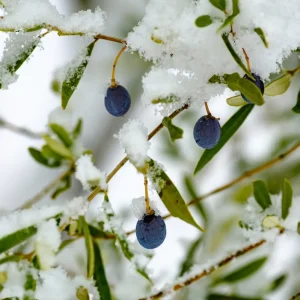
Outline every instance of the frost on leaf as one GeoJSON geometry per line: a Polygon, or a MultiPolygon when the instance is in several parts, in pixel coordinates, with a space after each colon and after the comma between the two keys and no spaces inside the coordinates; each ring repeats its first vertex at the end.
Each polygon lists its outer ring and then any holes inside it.
{"type": "Polygon", "coordinates": [[[18,76],[16,72],[19,68],[29,57],[39,42],[40,40],[36,33],[27,33],[23,34],[19,33],[10,33],[6,41],[3,55],[1,60],[0,67],[0,87],[3,89],[7,89],[9,85],[13,83],[17,80],[18,76]]]}
{"type": "Polygon", "coordinates": [[[95,167],[92,161],[92,157],[89,155],[83,155],[77,160],[76,165],[76,172],[75,177],[82,183],[83,187],[85,190],[89,190],[93,187],[100,185],[101,189],[105,190],[107,189],[106,180],[106,173],[101,171],[95,167]]]}
{"type": "Polygon", "coordinates": [[[162,177],[164,169],[164,167],[160,164],[155,161],[153,161],[148,170],[148,176],[154,189],[159,193],[164,187],[166,183],[164,179],[162,177]]]}
{"type": "Polygon", "coordinates": [[[119,132],[115,137],[119,139],[121,145],[124,149],[131,163],[139,170],[144,171],[146,162],[148,158],[147,153],[150,147],[150,143],[148,140],[148,132],[146,127],[138,120],[129,120],[126,124],[125,123],[119,132]]]}

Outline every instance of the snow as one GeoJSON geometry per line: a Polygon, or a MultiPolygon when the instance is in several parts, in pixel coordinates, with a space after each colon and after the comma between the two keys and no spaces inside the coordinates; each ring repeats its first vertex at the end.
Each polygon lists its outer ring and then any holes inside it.
{"type": "Polygon", "coordinates": [[[36,236],[35,245],[35,249],[39,259],[39,263],[42,269],[46,270],[55,265],[55,256],[58,249],[61,243],[61,235],[54,219],[49,219],[51,220],[43,222],[38,228],[38,231],[36,236]]]}
{"type": "Polygon", "coordinates": [[[161,177],[163,173],[164,169],[163,165],[158,163],[155,160],[153,165],[149,167],[148,172],[148,176],[150,180],[152,188],[156,190],[159,193],[166,183],[164,179],[161,177]]]}
{"type": "Polygon", "coordinates": [[[73,116],[71,111],[69,110],[62,110],[61,107],[57,107],[51,111],[48,116],[48,124],[57,124],[61,126],[69,132],[71,132],[73,128],[73,116]]]}
{"type": "Polygon", "coordinates": [[[106,178],[106,173],[101,171],[95,167],[92,161],[92,156],[90,155],[82,155],[76,162],[76,170],[75,177],[81,182],[84,189],[85,190],[90,190],[91,188],[99,185],[102,190],[106,190],[107,189],[106,178]]]}
{"type": "MultiPolygon", "coordinates": [[[[174,95],[179,98],[178,102],[167,105],[159,105],[158,109],[164,115],[188,100],[200,107],[204,101],[208,101],[213,97],[224,92],[225,86],[207,84],[209,79],[213,74],[232,73],[241,71],[227,50],[217,30],[225,19],[225,15],[210,4],[208,0],[198,1],[151,0],[147,5],[145,15],[142,20],[127,37],[127,41],[130,51],[138,51],[141,56],[154,62],[154,66],[143,79],[143,85],[144,91],[142,99],[146,105],[156,98],[174,95]],[[214,20],[213,24],[204,28],[197,28],[194,23],[196,17],[209,14],[214,20]],[[150,38],[152,34],[164,43],[157,43],[150,38]],[[160,17],[163,10],[164,18],[160,17]],[[176,76],[173,70],[176,70],[176,76]]],[[[300,32],[300,2],[296,0],[287,1],[283,4],[281,0],[267,1],[256,0],[252,1],[239,0],[240,14],[235,18],[233,27],[236,34],[234,41],[230,38],[232,44],[243,61],[245,61],[242,51],[242,46],[246,50],[250,59],[252,70],[264,79],[268,79],[271,73],[278,73],[283,60],[295,49],[300,46],[299,36],[300,32]],[[262,27],[270,47],[266,49],[257,34],[253,31],[255,27],[262,27]]],[[[229,28],[225,28],[222,32],[229,32],[229,28]]]]}
{"type": "MultiPolygon", "coordinates": [[[[145,197],[141,197],[137,198],[134,198],[132,201],[131,208],[134,215],[137,219],[141,220],[145,214],[147,214],[146,210],[145,201],[145,197]]],[[[156,216],[161,215],[161,214],[156,205],[154,201],[150,200],[150,206],[152,210],[154,210],[156,216]]]]}
{"type": "Polygon", "coordinates": [[[19,2],[14,5],[11,5],[11,8],[7,15],[0,21],[0,28],[20,30],[41,25],[45,27],[49,26],[58,28],[64,32],[69,33],[83,33],[92,36],[103,32],[105,21],[105,14],[98,6],[93,13],[91,10],[83,11],[67,16],[61,15],[53,5],[47,0],[24,0],[19,2]]]}
{"type": "Polygon", "coordinates": [[[79,215],[83,215],[85,213],[88,204],[85,198],[81,197],[78,197],[65,203],[61,203],[57,202],[53,205],[34,206],[30,209],[18,210],[7,215],[1,216],[0,221],[0,226],[1,230],[0,234],[0,238],[32,225],[40,225],[47,219],[55,216],[62,213],[61,219],[60,223],[62,224],[69,221],[71,219],[77,219],[79,215]]]}
{"type": "Polygon", "coordinates": [[[119,134],[114,136],[119,139],[121,145],[124,149],[130,161],[136,168],[141,169],[145,168],[146,161],[149,159],[147,154],[150,147],[150,143],[148,140],[148,132],[147,128],[143,125],[141,121],[137,120],[130,120],[126,123],[125,123],[118,133],[119,134]]]}

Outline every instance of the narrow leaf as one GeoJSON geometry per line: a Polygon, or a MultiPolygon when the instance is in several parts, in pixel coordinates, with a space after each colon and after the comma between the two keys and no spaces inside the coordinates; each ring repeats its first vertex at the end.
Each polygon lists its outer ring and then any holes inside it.
{"type": "Polygon", "coordinates": [[[41,164],[48,167],[52,168],[59,167],[61,163],[58,161],[54,161],[52,162],[48,160],[48,159],[43,156],[42,152],[34,148],[29,147],[28,150],[30,154],[35,160],[36,161],[41,164]]]}
{"type": "Polygon", "coordinates": [[[264,99],[262,94],[260,90],[254,83],[249,80],[245,78],[241,78],[238,82],[238,86],[239,85],[238,89],[248,100],[257,105],[261,105],[264,103],[264,99]]]}
{"type": "Polygon", "coordinates": [[[300,222],[298,222],[297,227],[297,232],[300,236],[300,222]]]}
{"type": "Polygon", "coordinates": [[[95,270],[93,279],[95,280],[99,295],[102,300],[110,300],[112,299],[108,282],[106,278],[106,276],[103,261],[102,259],[99,245],[95,242],[93,243],[94,247],[95,259],[95,264],[94,268],[95,270]]]}
{"type": "Polygon", "coordinates": [[[226,0],[209,0],[210,3],[217,8],[223,12],[225,11],[226,7],[226,0]]]}
{"type": "Polygon", "coordinates": [[[285,274],[283,275],[282,275],[278,277],[271,283],[268,291],[271,292],[275,291],[276,290],[281,287],[284,282],[286,281],[287,277],[285,274]]]}
{"type": "Polygon", "coordinates": [[[36,289],[36,281],[33,276],[32,274],[28,273],[26,276],[26,280],[24,285],[24,289],[26,290],[30,290],[35,291],[36,289]]]}
{"type": "Polygon", "coordinates": [[[218,143],[214,148],[205,150],[200,158],[194,171],[194,175],[198,172],[217,154],[234,134],[239,128],[243,123],[252,110],[254,106],[253,104],[249,104],[240,108],[224,125],[221,130],[222,133],[220,139],[218,143]]]}
{"type": "Polygon", "coordinates": [[[275,96],[280,95],[286,92],[289,87],[291,83],[291,74],[288,73],[284,75],[273,81],[265,87],[264,93],[269,96],[275,96]]]}
{"type": "Polygon", "coordinates": [[[2,253],[6,251],[23,242],[35,234],[36,234],[37,230],[38,229],[34,226],[32,226],[19,230],[0,239],[0,253],[2,253]]]}
{"type": "Polygon", "coordinates": [[[68,176],[67,176],[62,180],[61,181],[61,185],[55,190],[51,196],[52,199],[56,199],[59,195],[71,188],[71,175],[68,176]]]}
{"type": "Polygon", "coordinates": [[[82,124],[83,122],[81,118],[80,118],[75,126],[72,132],[72,135],[74,139],[77,139],[80,135],[82,131],[82,124]]]}
{"type": "Polygon", "coordinates": [[[55,123],[49,125],[49,126],[51,129],[57,136],[66,147],[71,147],[73,142],[71,137],[69,133],[61,126],[58,124],[53,124],[55,123]]]}
{"type": "Polygon", "coordinates": [[[149,163],[149,171],[150,179],[154,182],[160,184],[155,184],[156,189],[159,196],[168,210],[172,216],[177,217],[186,222],[192,225],[203,232],[205,230],[197,224],[190,212],[186,204],[181,195],[174,184],[168,176],[163,170],[156,162],[151,159],[149,163]]]}
{"type": "Polygon", "coordinates": [[[79,300],[90,300],[88,290],[82,286],[81,286],[77,289],[76,294],[76,298],[79,300]]]}
{"type": "Polygon", "coordinates": [[[195,21],[195,24],[196,26],[201,28],[206,27],[213,23],[212,19],[211,18],[209,15],[201,15],[203,16],[199,16],[195,21]]]}
{"type": "Polygon", "coordinates": [[[262,226],[269,229],[277,227],[280,227],[279,217],[275,215],[267,215],[262,221],[262,226]]]}
{"type": "Polygon", "coordinates": [[[254,33],[255,31],[261,39],[264,44],[267,49],[268,47],[268,43],[266,39],[265,35],[262,29],[258,27],[254,29],[254,33]]]}
{"type": "Polygon", "coordinates": [[[79,83],[85,70],[88,63],[88,61],[92,53],[95,44],[95,40],[87,47],[85,56],[82,60],[78,67],[74,69],[70,68],[67,73],[68,74],[64,81],[62,85],[62,108],[64,109],[66,108],[71,97],[79,83]]]}
{"type": "Polygon", "coordinates": [[[282,218],[285,219],[289,215],[289,211],[292,204],[293,192],[293,190],[291,184],[288,179],[285,178],[284,181],[282,193],[282,218]]]}
{"type": "Polygon", "coordinates": [[[232,14],[226,18],[224,22],[219,28],[217,32],[218,32],[224,28],[228,25],[233,23],[235,17],[240,13],[239,6],[239,0],[232,0],[232,14]]]}
{"type": "Polygon", "coordinates": [[[43,136],[43,137],[47,144],[51,149],[52,150],[59,155],[68,159],[73,160],[73,155],[71,151],[62,144],[56,140],[55,140],[50,137],[46,135],[43,136]]]}
{"type": "Polygon", "coordinates": [[[217,279],[214,283],[214,285],[222,283],[230,283],[239,281],[244,279],[250,276],[256,272],[263,266],[267,259],[267,257],[262,257],[248,264],[243,266],[237,270],[223,277],[217,279]]]}
{"type": "Polygon", "coordinates": [[[93,242],[92,237],[90,233],[88,225],[85,220],[83,216],[80,216],[79,219],[82,227],[85,240],[86,249],[87,253],[87,277],[90,278],[93,276],[95,269],[94,270],[95,264],[95,256],[93,242]]]}
{"type": "Polygon", "coordinates": [[[11,255],[6,257],[5,257],[1,259],[0,260],[0,265],[8,262],[13,262],[11,261],[17,262],[21,260],[21,258],[19,256],[15,255],[11,255]]]}
{"type": "Polygon", "coordinates": [[[183,137],[183,133],[184,131],[179,127],[175,126],[172,122],[172,120],[168,117],[164,117],[162,121],[162,123],[168,130],[172,141],[174,141],[183,137]]]}
{"type": "Polygon", "coordinates": [[[227,104],[231,106],[242,106],[248,104],[242,97],[241,95],[236,95],[238,96],[234,96],[226,99],[227,104]]]}
{"type": "Polygon", "coordinates": [[[265,209],[272,205],[272,204],[269,193],[267,187],[267,186],[264,181],[260,180],[259,180],[252,182],[253,186],[253,191],[254,197],[258,204],[264,209],[265,209]]]}
{"type": "Polygon", "coordinates": [[[292,111],[296,113],[300,113],[300,90],[298,93],[297,99],[297,103],[296,104],[292,109],[292,111]]]}
{"type": "Polygon", "coordinates": [[[254,79],[252,75],[248,70],[236,52],[232,46],[228,38],[228,34],[227,33],[223,33],[225,34],[222,34],[222,38],[226,46],[233,58],[239,66],[250,78],[254,79]]]}
{"type": "Polygon", "coordinates": [[[48,145],[44,145],[41,150],[42,155],[47,159],[53,161],[60,163],[60,161],[65,157],[63,157],[52,150],[51,149],[48,145]]]}

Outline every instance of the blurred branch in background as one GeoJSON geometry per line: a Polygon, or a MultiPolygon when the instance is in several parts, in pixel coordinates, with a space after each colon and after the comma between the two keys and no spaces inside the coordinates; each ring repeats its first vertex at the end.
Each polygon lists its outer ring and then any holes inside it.
{"type": "Polygon", "coordinates": [[[19,126],[18,126],[7,121],[2,118],[0,118],[0,128],[8,130],[13,132],[17,134],[20,134],[27,137],[35,139],[41,139],[43,134],[44,133],[40,133],[34,132],[26,128],[19,126]]]}

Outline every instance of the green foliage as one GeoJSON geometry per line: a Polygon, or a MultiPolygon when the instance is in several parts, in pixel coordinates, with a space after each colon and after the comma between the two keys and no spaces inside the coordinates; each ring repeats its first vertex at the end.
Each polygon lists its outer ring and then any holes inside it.
{"type": "Polygon", "coordinates": [[[100,246],[94,241],[93,243],[94,247],[95,259],[95,263],[94,270],[95,270],[93,278],[95,280],[99,295],[102,300],[110,300],[112,299],[108,282],[107,282],[103,261],[101,255],[100,246]]]}
{"type": "Polygon", "coordinates": [[[28,273],[26,276],[26,280],[24,286],[24,288],[26,291],[29,290],[35,291],[36,289],[36,281],[32,275],[33,274],[28,273]]]}
{"type": "Polygon", "coordinates": [[[221,135],[220,139],[218,143],[214,148],[205,150],[199,160],[194,171],[194,174],[198,173],[223,147],[227,142],[234,134],[243,123],[252,110],[254,106],[255,105],[249,104],[242,107],[226,122],[222,128],[221,135]]]}
{"type": "Polygon", "coordinates": [[[79,118],[72,132],[72,135],[73,139],[77,139],[80,135],[82,131],[82,127],[83,121],[80,117],[80,120],[79,118]]]}
{"type": "Polygon", "coordinates": [[[248,298],[234,295],[232,296],[217,294],[211,294],[205,299],[210,300],[264,300],[261,298],[248,298]]]}
{"type": "Polygon", "coordinates": [[[61,126],[58,124],[54,124],[54,123],[49,125],[50,128],[56,135],[63,144],[67,147],[71,147],[73,142],[71,137],[67,131],[61,126]]]}
{"type": "Polygon", "coordinates": [[[223,277],[218,278],[213,284],[215,285],[223,283],[230,283],[239,281],[243,280],[252,275],[256,272],[263,266],[267,259],[267,257],[263,257],[245,265],[223,277]]]}
{"type": "Polygon", "coordinates": [[[52,151],[53,151],[57,154],[67,159],[72,160],[73,160],[73,155],[71,151],[58,141],[54,139],[47,135],[44,135],[43,137],[46,143],[52,151]]]}
{"type": "Polygon", "coordinates": [[[297,227],[297,232],[300,236],[300,222],[298,222],[297,227]]]}
{"type": "Polygon", "coordinates": [[[195,21],[195,24],[196,26],[201,28],[206,27],[212,24],[213,22],[210,16],[208,15],[201,15],[203,16],[199,16],[195,21]]]}
{"type": "Polygon", "coordinates": [[[287,275],[283,274],[285,275],[281,275],[274,280],[270,285],[268,290],[269,292],[273,292],[282,286],[282,284],[286,281],[287,277],[287,275]]]}
{"type": "Polygon", "coordinates": [[[228,25],[233,23],[235,17],[240,13],[239,6],[239,0],[232,0],[232,14],[226,18],[223,24],[219,27],[218,32],[224,28],[228,25]]]}
{"type": "Polygon", "coordinates": [[[232,56],[233,58],[239,66],[250,78],[254,79],[252,75],[248,70],[236,52],[230,42],[228,38],[228,34],[227,33],[223,33],[225,34],[222,34],[222,38],[225,44],[225,45],[232,56]]]}
{"type": "Polygon", "coordinates": [[[67,175],[69,176],[65,176],[61,181],[61,185],[58,187],[56,189],[52,194],[51,197],[52,199],[56,199],[59,195],[71,188],[71,185],[72,179],[71,175],[67,175]]]}
{"type": "Polygon", "coordinates": [[[88,290],[82,286],[81,286],[77,289],[76,294],[76,298],[79,300],[89,300],[89,297],[88,290]]]}
{"type": "Polygon", "coordinates": [[[0,239],[0,253],[2,253],[25,241],[37,233],[37,229],[35,226],[31,226],[17,231],[8,235],[7,235],[0,239]]]}
{"type": "Polygon", "coordinates": [[[43,155],[43,153],[37,149],[30,147],[29,146],[28,150],[30,154],[33,158],[36,161],[40,164],[41,164],[50,168],[55,168],[60,166],[61,164],[61,162],[59,161],[53,161],[43,155]]]}
{"type": "Polygon", "coordinates": [[[160,166],[150,158],[149,165],[150,176],[152,176],[152,181],[156,182],[159,181],[163,184],[159,188],[156,183],[156,189],[159,196],[166,207],[170,213],[173,217],[177,217],[186,222],[192,225],[203,232],[205,230],[197,224],[190,212],[186,204],[178,190],[172,181],[169,177],[160,167],[160,166]]]}
{"type": "Polygon", "coordinates": [[[80,224],[82,228],[85,240],[86,249],[87,253],[87,277],[90,278],[94,275],[95,267],[95,255],[93,241],[92,236],[90,233],[88,225],[85,220],[83,216],[80,216],[79,218],[80,224]]]}
{"type": "Polygon", "coordinates": [[[283,75],[277,79],[273,81],[265,87],[265,89],[264,93],[269,96],[275,96],[280,95],[286,92],[289,87],[291,83],[291,74],[288,73],[283,75]]]}
{"type": "Polygon", "coordinates": [[[209,0],[210,3],[218,9],[224,12],[226,8],[226,0],[209,0]]]}
{"type": "Polygon", "coordinates": [[[294,113],[298,113],[299,115],[300,111],[300,89],[298,93],[296,105],[292,108],[292,110],[294,113]]]}
{"type": "Polygon", "coordinates": [[[171,103],[176,102],[179,100],[177,96],[175,95],[171,95],[169,96],[164,98],[160,98],[154,99],[151,101],[153,105],[154,104],[158,104],[162,103],[163,104],[167,104],[171,103]]]}
{"type": "Polygon", "coordinates": [[[15,255],[12,255],[5,257],[1,259],[0,260],[0,265],[8,262],[18,262],[21,258],[19,256],[15,255]]]}
{"type": "Polygon", "coordinates": [[[264,31],[260,28],[258,27],[254,29],[254,32],[257,33],[258,36],[260,37],[266,48],[268,48],[268,43],[265,36],[264,31]]]}
{"type": "Polygon", "coordinates": [[[69,101],[72,95],[76,89],[81,79],[86,68],[88,63],[88,59],[89,59],[92,53],[95,44],[95,40],[87,47],[86,51],[86,55],[83,59],[79,66],[74,70],[72,69],[68,70],[67,74],[68,74],[62,85],[61,104],[64,110],[67,106],[69,101]]]}
{"type": "Polygon", "coordinates": [[[236,95],[238,96],[234,96],[226,99],[227,104],[231,106],[242,106],[248,104],[242,97],[241,95],[236,95]]]}
{"type": "Polygon", "coordinates": [[[282,194],[282,217],[284,220],[288,216],[291,205],[292,205],[293,191],[291,184],[288,179],[284,179],[282,194]]]}
{"type": "Polygon", "coordinates": [[[162,121],[162,123],[168,130],[170,137],[173,142],[177,139],[179,139],[183,137],[183,133],[184,131],[179,127],[178,127],[173,124],[172,123],[172,119],[171,119],[168,117],[164,117],[162,121]]]}
{"type": "Polygon", "coordinates": [[[253,191],[254,197],[257,202],[262,208],[263,210],[267,208],[272,205],[272,204],[268,190],[265,182],[261,180],[258,180],[253,182],[253,191]]]}

